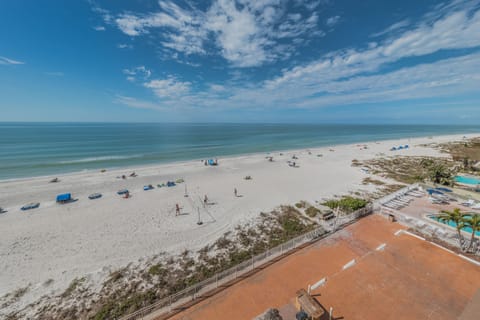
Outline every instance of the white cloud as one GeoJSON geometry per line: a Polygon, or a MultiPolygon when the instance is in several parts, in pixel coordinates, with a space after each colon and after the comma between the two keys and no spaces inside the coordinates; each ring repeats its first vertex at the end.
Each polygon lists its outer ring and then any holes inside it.
{"type": "Polygon", "coordinates": [[[382,31],[372,34],[371,37],[377,37],[390,34],[396,31],[401,30],[410,25],[410,21],[409,19],[406,19],[402,20],[389,26],[389,27],[382,31]]]}
{"type": "Polygon", "coordinates": [[[480,45],[480,37],[471,36],[480,33],[480,10],[473,13],[466,11],[456,11],[428,24],[422,23],[415,28],[402,34],[395,38],[389,38],[381,43],[370,44],[367,49],[359,50],[352,49],[329,53],[319,60],[304,66],[299,66],[284,72],[283,75],[267,82],[266,87],[276,87],[301,78],[303,82],[316,81],[316,79],[331,80],[354,76],[363,72],[373,72],[378,70],[380,66],[408,57],[426,55],[442,50],[449,49],[472,48],[480,45]]]}
{"type": "Polygon", "coordinates": [[[133,82],[137,80],[137,79],[146,80],[151,76],[152,72],[144,66],[140,66],[130,69],[123,69],[122,71],[126,76],[127,74],[127,80],[133,82]]]}
{"type": "Polygon", "coordinates": [[[166,108],[158,104],[146,101],[139,100],[133,97],[118,95],[117,95],[114,101],[114,102],[126,105],[133,108],[144,109],[162,110],[166,110],[166,108]]]}
{"type": "Polygon", "coordinates": [[[95,30],[98,31],[104,31],[107,29],[103,26],[96,26],[92,28],[95,30]]]}
{"type": "Polygon", "coordinates": [[[26,64],[23,62],[19,61],[7,58],[8,57],[0,56],[0,65],[17,65],[26,64]]]}
{"type": "Polygon", "coordinates": [[[326,20],[326,24],[328,27],[332,27],[337,24],[340,20],[340,16],[336,15],[331,17],[326,20]]]}
{"type": "MultiPolygon", "coordinates": [[[[291,45],[287,46],[278,41],[283,38],[294,38],[304,35],[310,37],[323,36],[324,32],[318,29],[318,16],[316,12],[306,16],[299,13],[285,13],[285,5],[288,0],[214,0],[206,10],[199,10],[191,5],[187,8],[182,8],[170,0],[159,2],[160,11],[143,14],[137,14],[130,12],[121,13],[112,19],[110,14],[106,17],[125,34],[133,37],[137,37],[148,34],[158,37],[158,41],[164,49],[189,55],[196,54],[218,54],[237,67],[251,67],[289,57],[296,49],[291,45]],[[210,38],[214,40],[215,48],[208,46],[210,38]]],[[[303,3],[303,7],[310,7],[311,3],[303,3]]],[[[305,43],[300,41],[297,45],[305,43]]]]}
{"type": "MultiPolygon", "coordinates": [[[[361,104],[438,97],[452,97],[466,93],[477,93],[480,86],[480,53],[457,50],[457,57],[408,66],[396,65],[392,71],[385,71],[391,64],[407,58],[429,55],[443,50],[454,49],[480,48],[480,13],[480,8],[456,7],[448,12],[442,6],[442,14],[429,13],[419,24],[410,23],[410,31],[402,31],[407,22],[398,23],[388,28],[387,37],[381,41],[367,42],[363,48],[352,48],[327,53],[311,63],[284,70],[280,75],[259,83],[252,83],[244,78],[245,72],[241,73],[241,78],[218,84],[206,84],[203,91],[192,90],[193,83],[179,81],[175,76],[144,82],[144,86],[152,90],[161,100],[163,107],[201,108],[251,108],[257,106],[264,108],[314,108],[353,104],[361,104]]],[[[266,60],[271,59],[279,45],[272,44],[273,39],[280,36],[280,25],[311,19],[294,15],[286,16],[286,20],[272,28],[261,28],[257,30],[256,24],[261,23],[267,26],[275,20],[272,12],[260,19],[252,14],[274,2],[270,1],[258,2],[248,8],[229,8],[230,1],[220,1],[223,5],[208,12],[206,18],[210,25],[208,30],[215,30],[218,46],[222,48],[224,57],[234,64],[241,66],[255,65],[249,57],[266,60]],[[225,36],[232,34],[231,39],[225,36]],[[250,24],[249,28],[242,27],[250,24]]],[[[285,31],[294,32],[295,28],[283,27],[285,31]]],[[[229,70],[229,74],[236,75],[239,70],[229,70]]]]}
{"type": "Polygon", "coordinates": [[[144,83],[145,87],[153,90],[153,91],[158,98],[165,99],[176,98],[189,92],[191,83],[189,82],[182,82],[173,77],[169,77],[165,79],[154,80],[144,83]]]}
{"type": "Polygon", "coordinates": [[[120,49],[132,49],[133,47],[134,46],[127,44],[125,44],[121,43],[123,44],[119,44],[116,46],[120,49]]]}

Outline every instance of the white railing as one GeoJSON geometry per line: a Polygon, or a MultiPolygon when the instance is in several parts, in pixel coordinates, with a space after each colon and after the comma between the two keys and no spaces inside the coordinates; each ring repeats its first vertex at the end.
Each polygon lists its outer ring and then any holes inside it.
{"type": "Polygon", "coordinates": [[[256,268],[269,262],[293,250],[299,246],[325,237],[361,218],[373,212],[373,206],[369,205],[366,207],[358,210],[350,214],[344,215],[339,224],[338,222],[333,230],[327,231],[321,227],[306,233],[290,240],[253,257],[231,268],[216,274],[209,278],[167,297],[163,298],[152,304],[144,307],[130,314],[119,318],[123,320],[149,319],[153,318],[152,313],[155,312],[155,316],[172,312],[174,308],[186,303],[200,298],[207,292],[217,289],[223,285],[235,280],[252,271],[256,268]]]}

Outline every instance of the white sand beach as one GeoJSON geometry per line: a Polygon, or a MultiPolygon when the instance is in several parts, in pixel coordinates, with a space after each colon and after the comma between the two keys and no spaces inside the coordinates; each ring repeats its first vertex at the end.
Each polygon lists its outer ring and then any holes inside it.
{"type": "MultiPolygon", "coordinates": [[[[205,166],[200,160],[139,168],[99,172],[85,172],[59,176],[60,183],[49,183],[50,177],[44,177],[0,182],[0,206],[9,211],[0,215],[0,297],[18,288],[30,285],[29,293],[23,298],[27,304],[44,294],[61,293],[75,277],[103,275],[107,272],[164,251],[175,253],[186,249],[198,249],[211,242],[236,225],[250,220],[263,211],[271,210],[282,204],[291,204],[303,200],[314,203],[323,199],[356,191],[373,191],[375,186],[360,183],[369,175],[350,165],[353,159],[363,160],[381,156],[401,155],[416,156],[447,156],[432,148],[423,147],[418,145],[462,140],[463,135],[408,139],[309,149],[272,153],[274,161],[268,162],[266,153],[219,159],[219,166],[205,166]],[[55,203],[55,195],[69,191],[78,201],[62,205],[55,203]],[[205,194],[209,199],[208,212],[201,208],[202,225],[197,225],[197,207],[201,207],[205,194]],[[181,178],[186,182],[173,187],[157,188],[157,184],[181,178]],[[40,208],[22,212],[19,207],[30,202],[40,202],[40,208]],[[115,192],[124,188],[130,190],[131,198],[125,200],[115,192]],[[293,155],[298,156],[296,169],[286,165],[293,155]],[[103,193],[103,198],[89,201],[88,195],[95,192],[103,193]],[[391,152],[390,147],[409,144],[409,149],[391,152]],[[181,215],[175,216],[175,203],[182,207],[181,215]],[[154,190],[144,191],[143,185],[155,185],[154,190]],[[139,177],[127,177],[134,170],[139,177]],[[54,279],[49,286],[44,285],[48,279],[54,279]],[[234,197],[234,188],[238,190],[239,197],[234,197]],[[125,174],[127,179],[116,178],[125,174]],[[184,197],[186,184],[188,197],[184,197]],[[244,179],[248,174],[252,180],[244,179]]],[[[468,138],[479,136],[469,134],[468,138]]]]}

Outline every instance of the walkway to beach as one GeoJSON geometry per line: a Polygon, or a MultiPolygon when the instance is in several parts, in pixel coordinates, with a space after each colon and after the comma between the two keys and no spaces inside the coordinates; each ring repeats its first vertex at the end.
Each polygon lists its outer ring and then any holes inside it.
{"type": "Polygon", "coordinates": [[[293,319],[295,312],[293,305],[296,290],[318,282],[323,278],[327,279],[325,284],[311,292],[327,311],[333,306],[333,319],[457,319],[480,287],[480,268],[436,246],[403,233],[395,235],[395,231],[405,228],[397,223],[392,223],[377,215],[372,215],[321,241],[314,245],[297,252],[240,282],[172,317],[172,319],[252,319],[269,308],[278,308],[285,319],[293,319]],[[343,271],[343,267],[354,259],[356,263],[343,271]]]}

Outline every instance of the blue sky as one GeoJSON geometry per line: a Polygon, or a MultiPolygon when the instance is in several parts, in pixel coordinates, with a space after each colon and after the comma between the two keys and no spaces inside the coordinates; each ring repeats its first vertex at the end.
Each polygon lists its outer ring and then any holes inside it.
{"type": "Polygon", "coordinates": [[[210,1],[88,0],[0,1],[0,121],[111,121],[160,122],[164,121],[197,122],[336,122],[359,123],[480,123],[480,0],[452,1],[319,0],[315,1],[291,0],[216,0],[210,1]]]}

